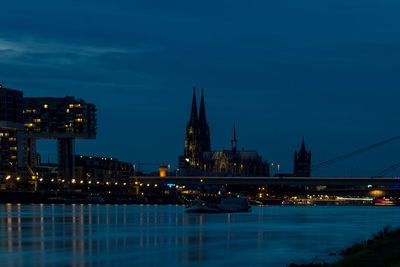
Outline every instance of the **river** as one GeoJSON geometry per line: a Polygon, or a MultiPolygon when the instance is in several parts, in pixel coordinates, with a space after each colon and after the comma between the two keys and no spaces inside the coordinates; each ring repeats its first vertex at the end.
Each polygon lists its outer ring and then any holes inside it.
{"type": "Polygon", "coordinates": [[[398,226],[400,221],[400,207],[362,207],[276,206],[253,207],[252,212],[246,213],[218,214],[186,214],[182,205],[38,205],[0,204],[0,258],[1,266],[103,266],[108,265],[123,266],[285,266],[290,263],[307,263],[311,261],[332,260],[337,256],[329,256],[330,253],[344,249],[357,241],[364,240],[387,225],[398,226]]]}

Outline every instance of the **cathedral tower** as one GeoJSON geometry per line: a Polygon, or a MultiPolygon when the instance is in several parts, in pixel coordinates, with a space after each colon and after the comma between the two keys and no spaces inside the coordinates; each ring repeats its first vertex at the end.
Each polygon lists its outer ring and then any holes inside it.
{"type": "Polygon", "coordinates": [[[198,116],[197,110],[196,93],[194,88],[192,103],[192,107],[189,121],[187,125],[185,139],[185,146],[184,153],[185,161],[191,166],[196,168],[200,166],[202,159],[203,152],[210,152],[210,137],[209,128],[206,117],[205,103],[204,99],[203,88],[202,91],[200,106],[199,114],[198,116]]]}
{"type": "Polygon", "coordinates": [[[193,91],[193,95],[191,112],[189,121],[186,128],[185,143],[184,156],[186,160],[191,166],[196,167],[199,163],[200,154],[199,145],[199,122],[197,114],[197,110],[196,93],[194,87],[193,91]]]}
{"type": "Polygon", "coordinates": [[[199,120],[199,147],[200,153],[207,152],[209,152],[211,147],[210,146],[210,136],[209,127],[206,119],[206,115],[204,97],[203,89],[202,88],[201,103],[200,101],[199,120]]]}

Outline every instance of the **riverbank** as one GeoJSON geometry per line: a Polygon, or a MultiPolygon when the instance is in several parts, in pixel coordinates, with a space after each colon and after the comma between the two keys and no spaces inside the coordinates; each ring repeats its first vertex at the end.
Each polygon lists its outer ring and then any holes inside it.
{"type": "Polygon", "coordinates": [[[337,267],[343,267],[352,266],[356,267],[360,266],[364,267],[368,266],[375,267],[400,266],[400,228],[392,229],[386,227],[378,233],[373,235],[369,240],[355,244],[351,247],[341,252],[341,259],[334,263],[329,264],[327,263],[313,263],[300,265],[294,264],[290,264],[289,267],[318,267],[322,266],[337,267]]]}

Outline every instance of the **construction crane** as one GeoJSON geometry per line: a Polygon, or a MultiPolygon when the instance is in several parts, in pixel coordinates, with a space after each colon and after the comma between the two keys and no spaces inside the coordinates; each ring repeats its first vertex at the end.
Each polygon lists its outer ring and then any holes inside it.
{"type": "Polygon", "coordinates": [[[38,180],[37,182],[39,175],[39,173],[37,172],[35,173],[32,169],[30,165],[25,161],[24,163],[25,165],[32,177],[32,181],[29,182],[34,185],[34,190],[36,193],[38,185],[38,180]]]}

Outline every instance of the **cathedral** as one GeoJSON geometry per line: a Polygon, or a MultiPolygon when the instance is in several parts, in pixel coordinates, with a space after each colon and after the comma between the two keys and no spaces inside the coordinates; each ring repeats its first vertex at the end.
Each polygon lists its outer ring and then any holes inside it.
{"type": "Polygon", "coordinates": [[[184,175],[198,175],[221,176],[269,176],[269,166],[268,162],[262,160],[256,151],[237,150],[237,144],[235,124],[233,126],[233,130],[230,150],[215,151],[211,151],[210,136],[210,132],[206,117],[204,94],[202,88],[199,113],[197,107],[196,93],[194,88],[191,110],[190,118],[186,128],[184,155],[179,157],[179,168],[184,175]]]}

